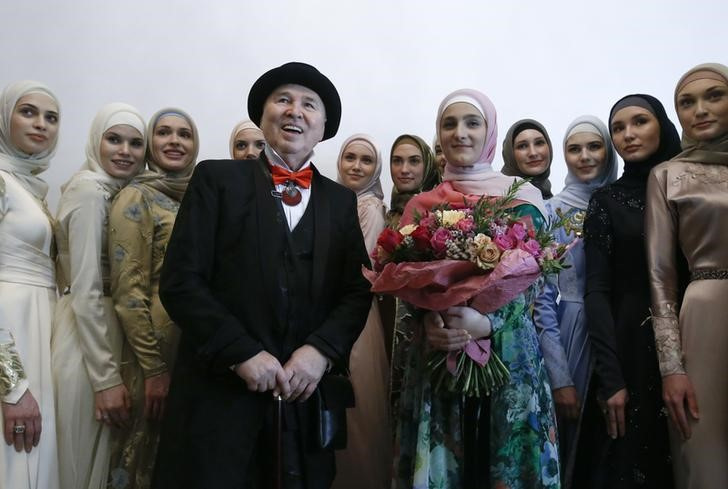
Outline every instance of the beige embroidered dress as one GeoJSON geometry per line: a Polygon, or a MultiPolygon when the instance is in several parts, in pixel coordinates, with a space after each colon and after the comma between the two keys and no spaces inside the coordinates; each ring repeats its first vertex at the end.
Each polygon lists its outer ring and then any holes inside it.
{"type": "Polygon", "coordinates": [[[171,371],[177,344],[179,331],[167,314],[160,301],[158,293],[160,273],[167,244],[170,237],[179,206],[178,202],[160,191],[143,184],[132,183],[119,192],[112,205],[109,226],[109,247],[111,258],[111,287],[116,311],[126,339],[123,344],[121,374],[132,399],[132,418],[130,427],[115,434],[110,477],[112,488],[146,488],[150,486],[159,438],[160,421],[148,420],[144,415],[145,396],[144,383],[146,378],[171,371]]]}
{"type": "Polygon", "coordinates": [[[661,375],[686,373],[695,389],[700,416],[699,422],[691,421],[692,437],[681,443],[677,434],[672,432],[671,441],[678,488],[728,487],[728,242],[728,165],[677,161],[669,161],[656,167],[650,176],[647,195],[646,229],[652,298],[653,318],[661,375]],[[685,256],[691,273],[690,282],[685,291],[680,305],[678,275],[675,258],[678,246],[685,256]]]}

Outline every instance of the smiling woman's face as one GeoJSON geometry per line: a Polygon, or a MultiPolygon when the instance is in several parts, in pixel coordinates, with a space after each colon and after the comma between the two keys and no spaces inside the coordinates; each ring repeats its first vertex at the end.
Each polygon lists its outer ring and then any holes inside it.
{"type": "Polygon", "coordinates": [[[477,108],[466,102],[456,102],[447,107],[441,116],[439,138],[446,161],[457,166],[470,166],[476,162],[482,153],[486,141],[487,127],[485,120],[477,108]]]}

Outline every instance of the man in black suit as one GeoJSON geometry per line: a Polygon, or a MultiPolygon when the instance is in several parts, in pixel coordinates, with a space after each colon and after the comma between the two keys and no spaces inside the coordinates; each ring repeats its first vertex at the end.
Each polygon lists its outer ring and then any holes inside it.
{"type": "Polygon", "coordinates": [[[196,489],[264,487],[275,469],[269,438],[274,429],[273,410],[274,396],[283,396],[284,487],[314,489],[330,487],[335,472],[333,450],[317,448],[311,428],[316,412],[311,397],[326,370],[346,371],[350,351],[365,323],[371,301],[368,284],[362,276],[361,265],[369,263],[358,221],[355,194],[318,173],[311,163],[314,145],[337,134],[341,111],[340,99],[334,85],[314,67],[301,63],[288,63],[263,74],[252,87],[247,101],[250,118],[261,127],[268,145],[257,161],[204,161],[197,166],[179,211],[162,270],[159,294],[167,311],[182,331],[152,487],[196,489]]]}

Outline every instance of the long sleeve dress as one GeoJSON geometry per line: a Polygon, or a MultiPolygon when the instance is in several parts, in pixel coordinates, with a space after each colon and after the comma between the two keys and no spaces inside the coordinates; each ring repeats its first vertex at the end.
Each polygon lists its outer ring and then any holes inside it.
{"type": "Polygon", "coordinates": [[[668,488],[673,486],[667,436],[667,419],[661,396],[661,381],[650,320],[650,304],[644,234],[645,183],[622,177],[614,183],[595,191],[590,201],[585,222],[586,290],[585,301],[588,328],[595,362],[585,405],[575,468],[574,487],[607,488],[668,488]],[[630,397],[625,409],[626,436],[612,440],[608,435],[606,425],[597,400],[605,401],[625,387],[630,397]]]}
{"type": "MultiPolygon", "coordinates": [[[[348,440],[346,449],[336,453],[337,476],[332,487],[336,489],[376,489],[389,487],[392,456],[388,398],[389,380],[389,363],[385,347],[384,333],[378,307],[378,299],[374,297],[366,323],[361,334],[353,346],[350,357],[350,374],[355,393],[356,407],[347,411],[348,440]]],[[[374,250],[378,236],[384,228],[384,203],[374,195],[366,195],[358,198],[358,212],[366,247],[369,254],[374,250]]]]}
{"type": "MultiPolygon", "coordinates": [[[[399,489],[454,488],[508,488],[513,489],[558,488],[560,484],[556,423],[550,386],[531,313],[532,306],[541,285],[539,281],[506,305],[488,315],[492,325],[491,348],[501,359],[510,372],[510,381],[487,398],[479,399],[433,392],[426,364],[429,349],[418,310],[414,310],[400,325],[410,328],[411,342],[406,353],[401,392],[396,417],[395,469],[393,486],[399,489]]],[[[514,208],[516,215],[530,215],[537,227],[543,224],[543,215],[531,204],[522,204],[514,208]]]]}
{"type": "Polygon", "coordinates": [[[58,251],[58,283],[63,295],[57,304],[51,351],[56,395],[61,488],[105,488],[108,474],[111,443],[111,429],[95,419],[95,393],[121,384],[120,365],[122,337],[110,295],[109,266],[107,251],[107,226],[109,205],[113,195],[100,183],[82,171],[76,174],[66,186],[60,199],[55,234],[58,251]]]}
{"type": "Polygon", "coordinates": [[[109,243],[111,290],[115,308],[125,339],[122,349],[121,376],[132,398],[132,413],[129,428],[115,430],[112,450],[110,480],[113,488],[137,489],[150,487],[159,438],[160,422],[144,417],[145,397],[145,379],[166,372],[171,372],[179,336],[179,330],[169,317],[159,299],[159,279],[164,256],[179,206],[178,202],[162,192],[147,185],[132,183],[118,193],[112,204],[109,217],[109,243]]]}
{"type": "Polygon", "coordinates": [[[646,228],[654,325],[660,369],[663,376],[686,373],[695,389],[700,419],[691,423],[692,436],[682,442],[674,430],[671,437],[673,456],[675,460],[676,487],[693,489],[728,487],[728,320],[728,244],[725,225],[728,221],[728,168],[726,164],[714,164],[680,161],[670,161],[656,167],[650,175],[647,197],[646,228]],[[681,270],[675,256],[684,253],[690,273],[690,281],[686,288],[681,283],[681,270]]]}
{"type": "MultiPolygon", "coordinates": [[[[573,245],[568,254],[567,263],[570,267],[560,273],[555,281],[549,280],[534,305],[534,322],[539,333],[539,339],[550,381],[553,390],[569,386],[575,387],[583,407],[591,371],[591,348],[588,335],[584,305],[585,275],[585,260],[583,240],[573,245]]],[[[586,211],[561,202],[557,196],[545,203],[550,221],[554,222],[568,216],[564,226],[556,231],[555,238],[558,243],[567,244],[582,236],[582,230],[586,211]]],[[[559,423],[559,439],[562,452],[562,470],[571,473],[579,421],[559,423]]]]}
{"type": "Polygon", "coordinates": [[[26,390],[32,394],[38,405],[42,419],[42,430],[39,445],[30,452],[16,452],[13,446],[0,442],[0,488],[15,489],[59,489],[54,396],[50,360],[51,328],[56,297],[54,264],[50,256],[52,237],[51,224],[39,201],[35,198],[9,173],[0,170],[0,397],[3,402],[17,403],[26,390]]]}

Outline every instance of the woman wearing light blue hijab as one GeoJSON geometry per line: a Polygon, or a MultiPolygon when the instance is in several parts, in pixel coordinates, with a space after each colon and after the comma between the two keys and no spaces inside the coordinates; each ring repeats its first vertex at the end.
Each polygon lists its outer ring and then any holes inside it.
{"type": "MultiPolygon", "coordinates": [[[[586,276],[583,242],[579,241],[569,251],[568,262],[571,267],[561,272],[555,282],[548,283],[534,308],[534,321],[539,331],[540,341],[550,379],[558,416],[563,479],[565,487],[569,487],[569,477],[573,466],[575,442],[591,369],[591,359],[584,305],[585,280],[586,276]]],[[[551,222],[566,219],[563,227],[557,230],[556,238],[559,243],[569,244],[582,235],[582,227],[591,194],[597,189],[616,180],[617,176],[617,159],[607,127],[598,118],[587,115],[576,118],[568,127],[562,144],[568,170],[563,191],[545,203],[551,222]]]]}

